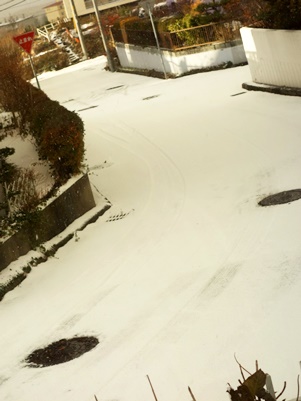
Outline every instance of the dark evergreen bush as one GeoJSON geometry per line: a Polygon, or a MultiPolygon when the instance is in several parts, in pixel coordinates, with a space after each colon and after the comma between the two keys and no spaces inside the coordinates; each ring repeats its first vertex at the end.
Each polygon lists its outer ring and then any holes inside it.
{"type": "Polygon", "coordinates": [[[301,29],[301,0],[265,0],[266,6],[263,12],[259,13],[259,19],[261,19],[265,28],[279,29],[283,29],[296,30],[301,29]]]}
{"type": "MultiPolygon", "coordinates": [[[[156,42],[153,31],[151,23],[149,18],[145,18],[141,19],[137,17],[132,17],[120,21],[114,24],[112,31],[115,41],[119,42],[118,41],[136,45],[143,46],[156,46],[156,42]],[[125,32],[127,40],[125,38],[122,34],[122,30],[125,32]]],[[[157,23],[155,20],[155,26],[157,23]]]]}
{"type": "Polygon", "coordinates": [[[30,120],[30,130],[33,134],[36,140],[38,147],[38,151],[41,158],[47,160],[50,164],[55,180],[61,183],[66,181],[73,175],[79,173],[81,167],[84,154],[84,126],[80,117],[74,112],[69,111],[58,103],[47,98],[47,99],[37,103],[32,110],[30,120]]]}

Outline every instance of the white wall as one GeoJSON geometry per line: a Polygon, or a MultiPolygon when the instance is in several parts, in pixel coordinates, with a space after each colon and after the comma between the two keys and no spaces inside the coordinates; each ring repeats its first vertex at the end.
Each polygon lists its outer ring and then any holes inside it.
{"type": "MultiPolygon", "coordinates": [[[[191,51],[174,52],[166,50],[161,51],[166,71],[176,76],[198,69],[217,66],[229,62],[235,64],[233,65],[247,62],[242,44],[235,46],[219,45],[218,48],[205,51],[201,48],[191,51]]],[[[153,70],[163,72],[163,68],[160,55],[157,49],[152,47],[144,48],[127,44],[117,43],[116,46],[118,56],[121,66],[125,68],[132,68],[153,70]]]]}
{"type": "Polygon", "coordinates": [[[301,88],[301,31],[279,30],[257,29],[244,27],[240,30],[246,55],[248,61],[253,82],[272,85],[301,88]]]}
{"type": "Polygon", "coordinates": [[[58,3],[60,2],[57,3],[52,5],[44,8],[47,18],[49,22],[54,22],[63,18],[66,17],[65,11],[63,3],[58,3]]]}

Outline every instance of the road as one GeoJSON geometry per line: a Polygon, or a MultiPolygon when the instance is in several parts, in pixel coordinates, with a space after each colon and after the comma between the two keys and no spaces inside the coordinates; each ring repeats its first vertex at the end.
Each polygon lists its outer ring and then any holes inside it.
{"type": "Polygon", "coordinates": [[[253,371],[256,358],[274,378],[276,386],[288,377],[294,381],[298,362],[296,355],[301,330],[295,305],[300,301],[300,260],[299,239],[301,234],[299,201],[282,207],[260,208],[256,202],[269,193],[299,187],[301,124],[299,120],[300,99],[243,91],[240,84],[250,78],[247,66],[167,81],[139,76],[104,72],[100,60],[90,60],[81,66],[41,78],[41,87],[52,98],[79,113],[85,122],[86,162],[96,198],[105,195],[112,203],[112,208],[94,224],[89,226],[46,263],[35,269],[18,289],[7,295],[0,305],[1,332],[0,397],[2,401],[57,401],[92,400],[95,393],[99,400],[147,401],[154,399],[145,375],[151,376],[159,400],[185,401],[190,399],[186,386],[191,386],[197,399],[219,400],[226,397],[227,381],[236,386],[240,375],[233,353],[253,371]],[[99,338],[100,346],[82,357],[67,364],[41,369],[28,368],[22,361],[34,349],[62,338],[91,333],[99,338]]]}

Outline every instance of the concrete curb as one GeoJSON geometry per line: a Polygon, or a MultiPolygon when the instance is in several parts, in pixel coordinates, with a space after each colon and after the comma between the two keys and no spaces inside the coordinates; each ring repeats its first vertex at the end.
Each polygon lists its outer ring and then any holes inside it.
{"type": "Polygon", "coordinates": [[[300,97],[301,95],[301,88],[296,88],[280,86],[269,85],[256,83],[250,82],[252,83],[244,83],[242,84],[242,88],[243,88],[250,91],[260,91],[270,93],[283,95],[290,96],[296,96],[300,97]]]}
{"type": "Polygon", "coordinates": [[[99,210],[91,217],[78,228],[71,233],[67,234],[61,239],[47,249],[45,247],[45,251],[40,257],[36,258],[32,258],[26,265],[22,267],[22,271],[17,273],[9,281],[4,284],[0,284],[0,302],[7,293],[11,291],[24,281],[30,272],[31,272],[32,268],[38,265],[47,261],[49,257],[51,257],[55,255],[58,249],[62,247],[68,243],[73,237],[75,237],[77,232],[85,229],[88,225],[96,222],[105,212],[111,208],[112,204],[107,204],[100,210],[99,210]]]}

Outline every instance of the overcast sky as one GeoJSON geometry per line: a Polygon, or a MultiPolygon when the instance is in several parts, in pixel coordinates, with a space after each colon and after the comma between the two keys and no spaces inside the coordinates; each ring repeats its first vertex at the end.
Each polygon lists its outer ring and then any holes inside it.
{"type": "Polygon", "coordinates": [[[19,17],[25,16],[26,17],[32,15],[38,16],[42,14],[43,8],[49,4],[54,3],[56,0],[0,0],[0,21],[3,22],[5,18],[12,16],[19,17]]]}

